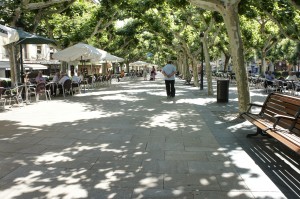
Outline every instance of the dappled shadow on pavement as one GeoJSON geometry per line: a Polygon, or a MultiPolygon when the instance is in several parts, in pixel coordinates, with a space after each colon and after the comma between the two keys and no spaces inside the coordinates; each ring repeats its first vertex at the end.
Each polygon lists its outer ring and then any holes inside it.
{"type": "MultiPolygon", "coordinates": [[[[242,161],[235,159],[245,151],[254,159],[258,159],[262,162],[261,158],[253,157],[259,150],[254,151],[253,143],[237,136],[231,136],[236,134],[225,122],[214,116],[214,110],[210,110],[208,106],[214,109],[232,107],[235,111],[234,103],[222,104],[216,104],[214,98],[201,95],[196,88],[185,86],[180,81],[177,85],[177,97],[173,100],[168,100],[165,96],[164,84],[158,81],[154,82],[124,82],[64,99],[59,98],[48,102],[42,102],[0,113],[1,122],[0,149],[0,198],[140,198],[263,198],[267,199],[274,195],[283,198],[277,188],[271,184],[257,190],[244,178],[250,175],[253,180],[261,180],[258,172],[243,166],[242,161]],[[241,143],[247,142],[249,147],[242,150],[241,143]],[[219,133],[227,128],[226,136],[219,133]]],[[[249,162],[243,163],[256,165],[249,157],[249,162]]],[[[271,155],[264,155],[261,151],[260,156],[266,157],[271,155]]]]}

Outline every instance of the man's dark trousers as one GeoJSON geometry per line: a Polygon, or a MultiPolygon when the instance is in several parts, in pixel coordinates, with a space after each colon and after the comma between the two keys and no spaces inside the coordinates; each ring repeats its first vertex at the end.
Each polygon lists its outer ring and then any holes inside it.
{"type": "Polygon", "coordinates": [[[165,80],[166,90],[167,96],[170,97],[175,97],[175,80],[165,80]]]}

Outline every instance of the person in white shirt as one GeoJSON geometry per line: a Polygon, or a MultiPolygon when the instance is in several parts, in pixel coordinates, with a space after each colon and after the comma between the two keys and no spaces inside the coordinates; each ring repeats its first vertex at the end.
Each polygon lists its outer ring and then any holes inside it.
{"type": "Polygon", "coordinates": [[[58,72],[57,71],[53,77],[52,82],[57,83],[58,83],[60,77],[60,73],[58,72]]]}
{"type": "Polygon", "coordinates": [[[80,83],[81,82],[81,78],[78,76],[74,74],[72,77],[72,82],[76,83],[80,83]]]}
{"type": "Polygon", "coordinates": [[[80,91],[80,85],[82,80],[83,80],[83,76],[82,76],[80,77],[80,72],[76,73],[79,75],[74,74],[72,77],[72,86],[73,92],[74,94],[77,89],[79,93],[80,91]],[[82,77],[82,79],[81,78],[82,77]]]}
{"type": "Polygon", "coordinates": [[[265,79],[264,86],[266,88],[269,86],[273,86],[274,80],[275,80],[275,76],[271,71],[267,71],[265,75],[265,79]]]}
{"type": "Polygon", "coordinates": [[[51,94],[52,96],[56,96],[57,92],[56,93],[57,87],[57,85],[59,81],[60,75],[59,71],[58,73],[57,71],[53,77],[52,82],[51,80],[52,84],[50,84],[50,88],[51,94]]]}
{"type": "Polygon", "coordinates": [[[65,72],[61,78],[58,83],[61,85],[63,85],[66,80],[69,79],[70,79],[66,73],[65,72]]]}
{"type": "Polygon", "coordinates": [[[291,81],[287,83],[287,85],[286,89],[291,89],[295,88],[295,82],[299,81],[298,80],[297,76],[292,72],[294,71],[289,71],[289,75],[287,76],[285,80],[289,81],[291,81]]]}
{"type": "Polygon", "coordinates": [[[297,81],[298,81],[298,80],[297,76],[292,72],[294,71],[289,71],[289,74],[286,78],[286,80],[297,81]]]}
{"type": "Polygon", "coordinates": [[[82,82],[84,79],[83,74],[82,76],[81,72],[78,71],[77,74],[78,78],[79,76],[80,81],[78,82],[82,82]]]}
{"type": "Polygon", "coordinates": [[[165,65],[162,69],[162,73],[165,77],[165,81],[167,97],[170,98],[176,97],[175,96],[175,75],[177,71],[176,72],[176,68],[173,64],[172,61],[168,61],[167,65],[165,65]]]}
{"type": "Polygon", "coordinates": [[[61,95],[63,92],[62,88],[63,90],[63,85],[66,80],[70,79],[68,75],[65,73],[61,73],[61,77],[62,76],[59,81],[58,83],[58,87],[61,95]]]}

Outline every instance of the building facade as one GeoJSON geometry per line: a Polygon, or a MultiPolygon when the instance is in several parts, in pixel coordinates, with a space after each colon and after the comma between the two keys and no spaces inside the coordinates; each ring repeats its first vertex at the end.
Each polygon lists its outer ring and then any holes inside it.
{"type": "MultiPolygon", "coordinates": [[[[43,44],[23,44],[22,48],[23,64],[23,68],[25,72],[29,72],[37,70],[42,70],[44,74],[49,76],[55,73],[55,71],[59,69],[60,65],[59,61],[52,58],[53,52],[55,54],[56,50],[53,45],[43,44]]],[[[0,78],[10,78],[10,69],[9,56],[8,51],[3,47],[5,46],[0,46],[0,78]]]]}

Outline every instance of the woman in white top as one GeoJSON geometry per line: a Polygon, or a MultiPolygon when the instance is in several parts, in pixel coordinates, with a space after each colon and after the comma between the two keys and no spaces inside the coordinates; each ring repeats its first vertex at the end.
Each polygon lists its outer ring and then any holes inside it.
{"type": "Polygon", "coordinates": [[[289,71],[289,74],[286,78],[286,80],[297,81],[298,81],[298,80],[297,76],[292,72],[294,71],[289,71]]]}
{"type": "Polygon", "coordinates": [[[291,81],[292,82],[288,82],[287,85],[286,89],[291,89],[295,88],[295,82],[299,81],[298,80],[297,76],[292,72],[294,71],[289,71],[289,75],[287,76],[285,80],[291,81]]]}

